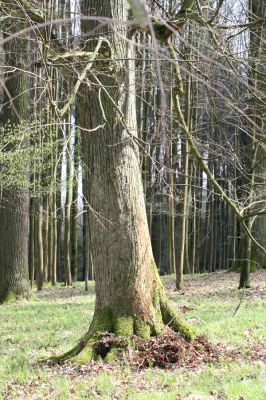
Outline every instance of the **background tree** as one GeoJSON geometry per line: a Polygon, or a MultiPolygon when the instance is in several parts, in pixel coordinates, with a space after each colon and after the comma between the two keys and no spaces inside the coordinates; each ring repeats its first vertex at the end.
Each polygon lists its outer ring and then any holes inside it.
{"type": "MultiPolygon", "coordinates": [[[[12,182],[12,175],[9,183],[5,182],[1,187],[0,202],[0,300],[2,302],[18,296],[29,296],[30,289],[29,280],[28,249],[29,207],[29,192],[25,181],[27,172],[27,165],[22,161],[16,167],[20,169],[20,173],[22,180],[20,183],[12,182]]],[[[1,150],[11,155],[15,148],[16,139],[14,135],[20,136],[21,143],[23,147],[28,145],[28,133],[24,122],[29,118],[30,105],[29,102],[29,91],[28,77],[26,72],[29,68],[28,53],[28,38],[27,34],[22,35],[16,37],[16,35],[25,25],[20,21],[9,20],[5,23],[3,38],[4,40],[5,64],[3,107],[3,128],[1,133],[4,137],[4,148],[1,150]]]]}
{"type": "MultiPolygon", "coordinates": [[[[130,41],[134,36],[134,54],[138,78],[129,94],[122,87],[128,83],[123,74],[133,64],[117,61],[117,56],[126,56],[131,51],[113,34],[107,35],[107,25],[101,30],[96,22],[82,21],[82,35],[79,23],[79,2],[71,3],[63,1],[58,5],[49,3],[41,11],[21,0],[11,10],[0,3],[1,21],[9,22],[9,17],[20,19],[21,26],[31,27],[30,51],[34,56],[34,67],[26,68],[31,77],[34,127],[30,133],[30,146],[13,142],[12,152],[0,151],[2,166],[16,154],[17,161],[27,152],[30,180],[25,179],[25,168],[20,168],[32,199],[30,209],[30,267],[31,281],[36,281],[40,289],[45,281],[71,283],[71,278],[93,277],[92,264],[94,226],[91,221],[95,216],[109,229],[105,214],[114,217],[110,209],[97,213],[99,204],[92,208],[90,197],[90,172],[83,187],[84,212],[88,215],[81,219],[81,186],[80,171],[85,176],[89,171],[88,151],[92,149],[88,136],[114,130],[113,123],[124,131],[123,142],[132,139],[139,152],[149,230],[156,263],[161,273],[173,273],[177,270],[177,288],[182,286],[183,273],[213,271],[228,267],[245,270],[251,266],[264,264],[262,247],[251,245],[253,234],[260,243],[263,234],[264,196],[261,190],[264,186],[263,95],[263,9],[255,11],[257,2],[250,3],[250,15],[247,20],[248,5],[246,1],[238,0],[236,8],[229,1],[187,2],[149,2],[150,9],[140,6],[141,23],[123,16],[132,29],[128,29],[126,39],[130,41]],[[133,134],[124,119],[127,114],[123,109],[126,97],[136,97],[137,118],[132,117],[133,134]],[[183,120],[175,112],[173,100],[177,82],[183,84],[184,92],[178,99],[183,120]],[[82,164],[77,161],[79,151],[74,143],[74,136],[82,125],[82,164]],[[93,41],[90,33],[95,26],[110,42],[93,41]],[[121,90],[115,76],[121,69],[121,90]],[[89,42],[80,41],[83,34],[89,42]],[[73,176],[72,162],[76,168],[73,176]],[[189,139],[192,149],[188,152],[189,139]],[[64,17],[54,23],[56,17],[64,17]],[[250,42],[246,41],[250,30],[250,42]],[[119,50],[113,49],[118,43],[119,50]]],[[[13,173],[16,163],[10,163],[0,170],[2,187],[13,173]]],[[[105,14],[120,16],[109,5],[105,14]]],[[[119,35],[125,36],[125,30],[113,24],[119,35]]],[[[86,11],[82,18],[98,16],[86,11]]],[[[5,134],[1,136],[2,150],[6,149],[4,139],[5,134]]],[[[5,108],[2,96],[2,115],[5,108]]],[[[110,146],[120,148],[110,141],[110,146]]]]}

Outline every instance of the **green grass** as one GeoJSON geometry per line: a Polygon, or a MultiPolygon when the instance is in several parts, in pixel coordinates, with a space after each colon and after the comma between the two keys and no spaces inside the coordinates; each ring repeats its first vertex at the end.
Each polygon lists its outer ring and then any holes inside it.
{"type": "Polygon", "coordinates": [[[72,371],[70,367],[51,367],[36,363],[38,359],[65,352],[86,332],[93,314],[94,302],[94,290],[92,282],[88,293],[83,292],[83,285],[79,284],[74,288],[46,288],[29,301],[24,301],[0,306],[0,400],[35,399],[107,399],[149,400],[188,399],[194,400],[223,399],[233,399],[256,400],[266,400],[266,368],[263,361],[247,359],[250,352],[256,353],[255,345],[263,346],[266,342],[266,324],[265,271],[258,271],[254,276],[253,289],[243,292],[236,290],[238,275],[231,273],[222,273],[190,277],[186,277],[184,294],[173,291],[173,277],[163,277],[170,296],[177,308],[189,307],[186,317],[195,325],[198,334],[207,334],[211,341],[223,343],[227,348],[239,347],[245,356],[236,361],[225,360],[218,364],[210,364],[196,370],[177,369],[169,371],[157,369],[150,369],[139,372],[132,372],[129,367],[120,367],[101,364],[91,370],[72,371]],[[239,310],[234,314],[240,302],[239,310]]]}

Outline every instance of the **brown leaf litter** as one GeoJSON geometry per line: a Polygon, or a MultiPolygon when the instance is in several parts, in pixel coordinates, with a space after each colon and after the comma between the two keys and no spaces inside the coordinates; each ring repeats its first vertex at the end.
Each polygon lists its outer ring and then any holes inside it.
{"type": "Polygon", "coordinates": [[[167,369],[179,367],[190,368],[195,368],[205,363],[212,362],[217,362],[221,353],[221,346],[214,345],[209,342],[206,336],[197,336],[193,342],[188,342],[181,334],[173,332],[170,328],[166,327],[160,336],[155,337],[151,337],[150,340],[146,341],[136,336],[132,336],[132,341],[133,345],[128,345],[126,339],[117,337],[113,334],[105,333],[100,340],[95,343],[94,348],[97,353],[105,357],[114,346],[118,349],[118,360],[121,353],[121,360],[123,359],[122,354],[126,352],[128,356],[127,359],[131,367],[138,370],[150,367],[157,367],[167,369]]]}
{"type": "Polygon", "coordinates": [[[156,367],[164,369],[172,369],[176,368],[195,369],[201,368],[205,364],[212,363],[218,363],[222,360],[232,361],[242,359],[246,359],[250,361],[259,360],[266,362],[266,351],[264,345],[253,344],[247,353],[238,348],[227,348],[221,343],[215,344],[211,343],[205,335],[197,336],[193,342],[188,342],[181,334],[171,331],[173,330],[166,326],[160,336],[152,337],[147,341],[133,335],[131,339],[130,344],[124,337],[118,337],[111,333],[105,332],[99,340],[94,343],[94,351],[104,359],[112,348],[116,348],[116,357],[113,362],[105,363],[100,363],[93,361],[84,365],[77,365],[70,362],[54,365],[54,367],[65,374],[73,374],[77,373],[86,374],[88,371],[97,373],[101,371],[106,371],[111,370],[117,366],[126,364],[137,371],[152,367],[156,367]]]}

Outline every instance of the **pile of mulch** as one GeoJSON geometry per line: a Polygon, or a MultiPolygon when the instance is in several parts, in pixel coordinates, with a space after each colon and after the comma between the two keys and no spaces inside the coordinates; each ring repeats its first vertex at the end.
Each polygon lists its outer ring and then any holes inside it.
{"type": "Polygon", "coordinates": [[[127,360],[132,367],[138,370],[151,367],[157,367],[167,369],[179,367],[190,368],[195,368],[205,363],[218,361],[221,354],[221,346],[211,344],[208,340],[206,336],[199,336],[191,343],[187,341],[181,334],[173,332],[170,328],[165,328],[161,335],[157,337],[152,337],[148,342],[135,336],[132,337],[134,346],[127,346],[127,342],[122,338],[116,337],[112,334],[108,333],[104,334],[102,338],[95,343],[94,347],[98,354],[103,356],[107,355],[108,351],[115,346],[118,350],[118,358],[121,353],[121,359],[126,350],[128,354],[127,360]]]}

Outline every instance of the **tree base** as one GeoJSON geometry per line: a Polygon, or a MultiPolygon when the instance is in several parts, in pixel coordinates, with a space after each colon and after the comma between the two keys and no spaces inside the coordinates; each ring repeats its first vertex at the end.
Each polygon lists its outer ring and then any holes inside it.
{"type": "MultiPolygon", "coordinates": [[[[158,275],[156,265],[152,259],[151,268],[154,277],[152,294],[149,306],[145,304],[126,314],[122,314],[115,309],[108,307],[103,308],[99,310],[96,308],[94,314],[89,330],[77,345],[72,349],[66,353],[58,357],[53,357],[51,361],[63,361],[70,360],[81,363],[85,363],[103,356],[101,352],[97,351],[97,344],[104,334],[113,334],[115,339],[114,348],[121,347],[122,342],[124,346],[132,343],[132,338],[135,337],[148,341],[151,337],[155,337],[160,335],[165,326],[167,326],[181,335],[189,343],[195,339],[195,333],[193,327],[186,321],[182,317],[171,305],[167,297],[163,286],[158,275]]],[[[107,358],[113,357],[113,351],[107,358]]]]}
{"type": "Polygon", "coordinates": [[[161,368],[190,367],[202,366],[203,363],[215,362],[219,361],[221,354],[221,346],[212,345],[205,336],[197,336],[193,342],[188,342],[181,334],[173,332],[171,328],[165,327],[162,333],[157,337],[152,337],[148,340],[141,339],[133,335],[128,339],[121,337],[117,337],[111,333],[105,333],[96,341],[92,345],[88,343],[80,354],[70,359],[73,364],[73,368],[79,368],[79,365],[87,364],[86,368],[90,368],[89,363],[93,369],[96,362],[105,363],[110,363],[139,370],[145,368],[157,367],[161,368]]]}
{"type": "Polygon", "coordinates": [[[194,329],[172,308],[166,298],[162,297],[160,303],[160,307],[155,316],[155,308],[153,312],[154,315],[152,321],[145,321],[136,316],[118,316],[113,313],[111,309],[107,308],[99,311],[95,311],[94,317],[89,330],[86,334],[74,348],[59,357],[52,357],[49,361],[57,362],[61,362],[69,360],[79,363],[86,363],[95,360],[102,359],[110,360],[116,358],[118,349],[125,349],[130,345],[134,345],[134,338],[139,338],[147,341],[152,337],[159,336],[165,326],[169,327],[175,332],[179,332],[187,342],[192,342],[195,337],[194,329]],[[104,347],[103,337],[107,337],[112,336],[112,345],[110,349],[110,339],[108,345],[104,347]]]}
{"type": "Polygon", "coordinates": [[[239,285],[238,289],[246,289],[251,288],[250,277],[250,269],[244,268],[242,268],[240,274],[240,278],[239,285]]]}
{"type": "Polygon", "coordinates": [[[20,293],[19,294],[12,291],[10,291],[8,292],[0,298],[0,304],[10,304],[14,303],[18,300],[27,299],[27,300],[31,298],[31,296],[30,292],[20,293]]]}
{"type": "Polygon", "coordinates": [[[245,283],[246,282],[239,284],[238,288],[239,290],[242,289],[250,289],[251,288],[251,284],[249,282],[245,283]]]}

